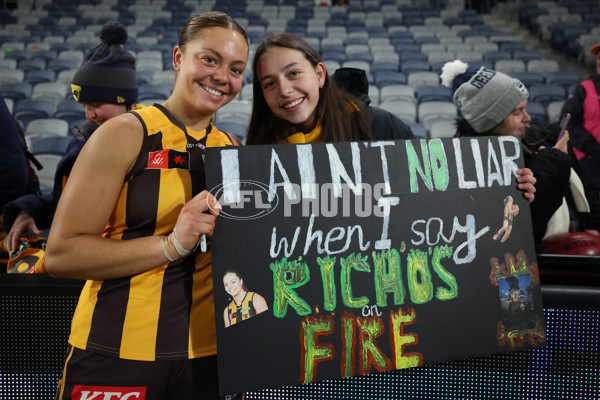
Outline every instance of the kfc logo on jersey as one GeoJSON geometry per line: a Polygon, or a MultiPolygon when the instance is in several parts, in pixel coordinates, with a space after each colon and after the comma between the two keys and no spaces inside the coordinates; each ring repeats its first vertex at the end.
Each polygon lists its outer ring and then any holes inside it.
{"type": "Polygon", "coordinates": [[[146,387],[122,387],[100,386],[91,386],[75,385],[72,394],[72,399],[75,400],[145,400],[146,387]]]}
{"type": "Polygon", "coordinates": [[[185,169],[189,170],[189,152],[182,152],[171,149],[164,149],[159,151],[151,152],[149,154],[147,169],[185,169]]]}

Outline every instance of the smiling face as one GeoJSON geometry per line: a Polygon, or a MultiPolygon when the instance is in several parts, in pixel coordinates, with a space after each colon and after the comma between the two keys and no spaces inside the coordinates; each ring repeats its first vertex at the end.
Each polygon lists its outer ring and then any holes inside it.
{"type": "Polygon", "coordinates": [[[316,124],[315,112],[319,99],[319,89],[324,85],[326,74],[326,69],[323,63],[319,63],[315,68],[300,51],[284,47],[271,47],[261,56],[258,64],[257,73],[266,102],[270,110],[278,117],[298,126],[305,132],[312,130],[316,124]]]}
{"type": "Polygon", "coordinates": [[[242,87],[242,75],[246,67],[248,51],[248,46],[245,38],[238,32],[228,29],[217,27],[212,27],[203,30],[197,38],[187,43],[183,51],[178,45],[174,50],[173,59],[174,68],[178,73],[175,87],[185,98],[190,106],[205,114],[211,114],[234,99],[242,87]]]}
{"type": "Polygon", "coordinates": [[[243,289],[243,280],[239,276],[234,273],[229,272],[223,277],[224,289],[230,296],[234,297],[240,293],[243,289]]]}
{"type": "Polygon", "coordinates": [[[526,110],[527,99],[523,99],[514,109],[499,125],[492,130],[493,133],[499,135],[508,135],[524,137],[527,125],[532,120],[526,110]]]}

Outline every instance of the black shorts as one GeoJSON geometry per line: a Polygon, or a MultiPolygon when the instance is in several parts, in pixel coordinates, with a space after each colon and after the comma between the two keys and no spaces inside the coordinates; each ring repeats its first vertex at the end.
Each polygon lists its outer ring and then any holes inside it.
{"type": "Polygon", "coordinates": [[[101,400],[110,398],[112,400],[171,400],[194,399],[225,399],[219,396],[217,365],[217,356],[212,356],[186,360],[160,361],[135,361],[106,356],[70,346],[61,378],[57,390],[56,400],[101,400]]]}

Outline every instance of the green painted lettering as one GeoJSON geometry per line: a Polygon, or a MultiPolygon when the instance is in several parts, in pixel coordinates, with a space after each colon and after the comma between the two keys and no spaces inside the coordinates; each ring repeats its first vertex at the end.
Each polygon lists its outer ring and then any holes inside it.
{"type": "Polygon", "coordinates": [[[394,305],[402,305],[404,302],[405,294],[401,270],[400,255],[396,249],[384,251],[379,253],[373,252],[372,254],[374,269],[374,277],[376,293],[377,305],[382,307],[387,306],[387,293],[392,292],[394,297],[394,305]]]}
{"type": "Polygon", "coordinates": [[[427,253],[421,250],[411,249],[407,257],[407,264],[408,284],[410,296],[413,303],[418,304],[422,304],[427,302],[433,298],[433,287],[431,275],[429,270],[427,253]]]}
{"type": "Polygon", "coordinates": [[[416,193],[418,192],[417,171],[423,181],[429,190],[433,192],[433,187],[430,160],[428,154],[427,142],[425,139],[421,139],[420,141],[423,164],[422,166],[411,141],[406,141],[406,146],[411,192],[416,193]]]}
{"type": "Polygon", "coordinates": [[[443,145],[441,139],[433,139],[429,141],[429,152],[431,160],[431,164],[433,175],[434,184],[436,189],[442,191],[448,187],[449,181],[449,177],[448,164],[443,145]]]}
{"type": "Polygon", "coordinates": [[[391,362],[380,349],[375,340],[383,333],[383,321],[377,317],[370,318],[357,318],[357,324],[359,328],[360,348],[360,374],[370,373],[371,366],[375,366],[378,371],[386,371],[392,369],[392,364],[391,362]]]}
{"type": "Polygon", "coordinates": [[[345,306],[353,308],[361,308],[369,303],[369,299],[364,296],[358,298],[354,298],[352,292],[352,286],[350,276],[352,269],[364,272],[370,272],[371,270],[369,265],[366,261],[367,257],[361,257],[360,254],[356,255],[354,253],[346,258],[341,258],[341,265],[342,269],[341,278],[342,298],[345,306]]]}
{"type": "Polygon", "coordinates": [[[422,365],[422,355],[419,353],[412,353],[404,354],[404,347],[418,343],[418,336],[415,334],[404,334],[403,330],[404,326],[412,324],[416,321],[416,313],[411,309],[404,313],[400,308],[396,314],[393,310],[390,314],[391,326],[392,344],[394,355],[394,365],[396,369],[408,368],[422,365]]]}
{"type": "Polygon", "coordinates": [[[437,274],[450,288],[438,287],[436,291],[436,297],[440,300],[450,300],[456,298],[458,295],[458,286],[455,277],[442,266],[441,261],[442,258],[450,258],[453,253],[453,247],[445,245],[443,246],[435,247],[432,258],[432,267],[437,274]]]}
{"type": "Polygon", "coordinates": [[[328,335],[332,333],[334,329],[334,323],[331,317],[315,319],[317,318],[306,317],[303,321],[300,335],[302,342],[302,367],[301,378],[303,383],[313,382],[315,378],[317,370],[317,363],[332,359],[334,355],[333,345],[329,344],[325,345],[318,345],[318,337],[324,335],[328,335]]]}
{"type": "Polygon", "coordinates": [[[273,272],[274,294],[274,303],[273,312],[276,317],[283,318],[287,312],[288,304],[292,306],[297,311],[298,315],[306,315],[311,313],[311,309],[307,302],[302,299],[293,289],[301,286],[307,283],[310,279],[308,266],[304,262],[296,261],[288,261],[285,257],[280,261],[276,261],[270,264],[270,268],[273,272]]]}
{"type": "Polygon", "coordinates": [[[336,289],[334,279],[334,268],[336,260],[336,257],[331,257],[327,256],[323,258],[317,257],[317,262],[320,266],[321,275],[322,279],[324,296],[324,306],[325,310],[329,311],[333,311],[336,306],[336,289]]]}

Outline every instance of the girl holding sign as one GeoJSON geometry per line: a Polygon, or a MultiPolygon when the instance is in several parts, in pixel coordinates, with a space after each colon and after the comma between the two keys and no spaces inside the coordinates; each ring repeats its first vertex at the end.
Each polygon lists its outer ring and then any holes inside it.
{"type": "Polygon", "coordinates": [[[253,107],[246,144],[302,143],[371,140],[374,136],[370,130],[364,106],[353,96],[335,86],[329,76],[319,54],[305,41],[299,37],[286,33],[274,33],[261,42],[256,49],[253,65],[253,107]]]}
{"type": "Polygon", "coordinates": [[[204,157],[205,147],[233,146],[234,142],[230,136],[218,130],[211,122],[214,113],[235,98],[241,87],[248,54],[247,35],[238,23],[224,13],[210,12],[197,15],[188,20],[173,51],[172,63],[177,75],[172,95],[162,103],[118,116],[101,125],[83,148],[60,200],[47,246],[46,269],[53,276],[87,280],[73,318],[69,351],[56,399],[68,399],[95,396],[107,398],[116,391],[124,398],[167,399],[218,398],[215,323],[210,250],[201,253],[199,244],[204,235],[211,236],[220,207],[216,199],[206,191],[204,157]]]}

